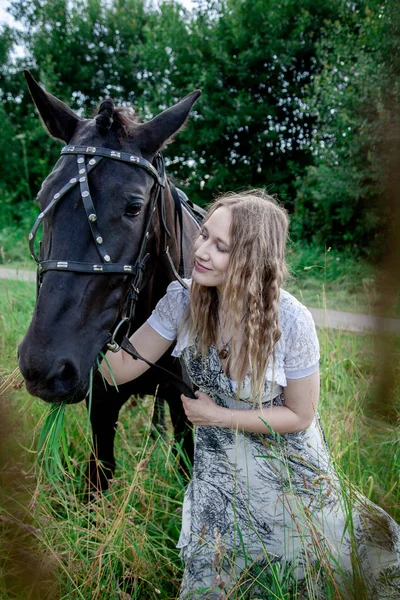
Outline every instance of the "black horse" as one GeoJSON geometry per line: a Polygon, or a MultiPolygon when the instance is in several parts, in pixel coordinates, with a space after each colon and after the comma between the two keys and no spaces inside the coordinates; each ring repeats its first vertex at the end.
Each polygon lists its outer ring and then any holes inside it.
{"type": "MultiPolygon", "coordinates": [[[[165,177],[160,150],[183,126],[201,91],[195,91],[147,123],[140,123],[128,109],[118,108],[108,99],[101,104],[96,118],[81,119],[65,104],[42,89],[29,72],[25,72],[30,93],[49,134],[67,144],[53,170],[44,182],[38,195],[41,213],[30,235],[31,251],[35,255],[34,240],[39,224],[43,223],[43,240],[38,258],[38,296],[31,324],[19,348],[19,364],[28,392],[48,402],[76,403],[87,397],[91,368],[96,365],[100,353],[106,349],[120,323],[125,327],[130,318],[132,332],[146,320],[171,281],[175,279],[178,271],[189,273],[191,269],[190,247],[198,226],[191,209],[165,177]]],[[[105,384],[97,371],[94,381],[91,411],[94,451],[89,463],[89,483],[99,489],[105,489],[115,469],[114,446],[115,429],[120,409],[131,395],[156,394],[169,404],[175,436],[189,457],[193,454],[192,434],[183,411],[177,390],[151,370],[133,382],[120,386],[118,390],[105,384]]],[[[160,360],[164,366],[182,376],[180,362],[166,355],[160,360]]]]}

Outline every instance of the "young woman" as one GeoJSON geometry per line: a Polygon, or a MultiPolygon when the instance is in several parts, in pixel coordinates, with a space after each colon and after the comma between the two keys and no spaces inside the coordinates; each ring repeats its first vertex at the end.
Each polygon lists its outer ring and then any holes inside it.
{"type": "MultiPolygon", "coordinates": [[[[185,566],[180,598],[269,598],[268,589],[278,589],[277,581],[286,577],[306,597],[349,598],[355,578],[371,595],[362,598],[389,597],[398,590],[394,575],[399,575],[399,528],[386,513],[363,498],[357,498],[357,508],[346,507],[347,492],[340,489],[322,433],[317,412],[319,392],[319,344],[311,314],[301,303],[281,288],[286,276],[285,251],[288,223],[286,211],[261,191],[224,195],[210,207],[194,247],[194,269],[186,290],[177,282],[172,283],[149,319],[130,339],[142,356],[154,363],[177,340],[172,354],[183,358],[193,383],[199,388],[196,401],[182,396],[185,413],[195,426],[195,453],[192,479],[184,498],[182,530],[178,544],[185,566]]],[[[123,383],[137,377],[149,367],[121,351],[107,356],[117,383],[123,383]]]]}

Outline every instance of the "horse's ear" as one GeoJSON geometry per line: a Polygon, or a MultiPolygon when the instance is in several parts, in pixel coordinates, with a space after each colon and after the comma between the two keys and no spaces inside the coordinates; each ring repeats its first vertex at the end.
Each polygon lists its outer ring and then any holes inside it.
{"type": "Polygon", "coordinates": [[[28,88],[34,103],[50,135],[67,143],[70,141],[75,131],[77,123],[81,120],[68,106],[61,101],[44,90],[36,81],[28,70],[24,70],[24,74],[27,82],[28,88]]]}
{"type": "Polygon", "coordinates": [[[173,106],[167,109],[151,120],[146,123],[140,125],[136,131],[139,133],[139,144],[142,152],[145,154],[153,155],[167,144],[175,134],[181,130],[185,123],[192,107],[202,93],[200,90],[195,90],[189,94],[173,106]]]}

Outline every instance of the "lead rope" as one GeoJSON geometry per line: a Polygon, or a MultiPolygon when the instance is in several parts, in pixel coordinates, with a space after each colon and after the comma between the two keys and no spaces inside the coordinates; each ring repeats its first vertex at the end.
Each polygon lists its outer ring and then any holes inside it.
{"type": "MultiPolygon", "coordinates": [[[[130,292],[133,296],[130,309],[130,315],[122,320],[115,330],[110,341],[107,345],[107,348],[114,353],[122,349],[135,360],[141,360],[147,364],[151,368],[156,370],[162,378],[170,383],[177,388],[180,393],[192,399],[196,399],[193,389],[178,376],[166,369],[149,361],[140,355],[128,338],[130,326],[133,319],[136,303],[139,295],[145,264],[150,254],[146,254],[143,259],[137,263],[138,268],[135,279],[130,292]],[[128,331],[123,336],[119,345],[116,339],[116,337],[119,327],[128,321],[128,331]]],[[[160,203],[160,216],[165,236],[170,237],[170,233],[166,225],[165,215],[164,194],[164,187],[159,187],[158,191],[155,195],[151,209],[150,215],[146,230],[139,253],[139,259],[144,255],[149,228],[152,219],[152,215],[156,208],[159,195],[160,203]]],[[[182,279],[176,271],[169,253],[169,247],[166,245],[164,252],[168,259],[174,273],[179,282],[187,289],[187,285],[182,279]]],[[[164,162],[160,156],[158,167],[158,172],[161,173],[161,177],[164,178],[164,162]]]]}
{"type": "Polygon", "coordinates": [[[197,399],[191,387],[186,384],[182,379],[166,369],[149,361],[141,356],[125,335],[121,342],[120,347],[135,360],[141,360],[154,369],[165,379],[176,387],[180,393],[192,399],[197,399]]]}
{"type": "MultiPolygon", "coordinates": [[[[131,285],[130,296],[129,316],[125,315],[117,325],[107,346],[110,351],[116,352],[122,347],[132,358],[142,360],[151,367],[158,370],[164,379],[172,383],[182,393],[191,398],[195,398],[193,391],[183,380],[167,370],[144,359],[136,350],[128,339],[129,328],[134,316],[135,308],[142,282],[145,266],[150,255],[145,251],[153,214],[160,196],[160,210],[161,220],[166,236],[170,237],[170,233],[166,225],[164,200],[165,170],[164,161],[161,154],[156,156],[157,169],[147,160],[129,153],[117,151],[106,148],[75,146],[66,146],[61,151],[62,155],[77,155],[78,175],[74,177],[57,192],[48,205],[39,215],[29,235],[29,245],[31,253],[37,264],[37,294],[38,294],[44,272],[51,270],[87,273],[120,273],[134,275],[134,279],[131,285]],[[97,217],[88,185],[88,175],[91,171],[103,158],[107,158],[128,163],[146,170],[154,179],[159,188],[154,191],[154,196],[144,235],[142,240],[136,266],[112,263],[110,255],[106,251],[100,231],[97,224],[97,217]],[[34,242],[37,231],[49,211],[53,209],[65,196],[69,190],[79,183],[81,196],[91,232],[99,255],[102,260],[101,264],[82,263],[74,261],[58,260],[51,260],[43,261],[41,243],[39,247],[39,257],[35,253],[34,242]],[[124,335],[120,347],[116,341],[116,335],[121,327],[128,323],[128,332],[124,335]],[[86,166],[85,158],[88,154],[91,158],[86,166]]],[[[187,287],[180,277],[176,277],[184,287],[187,287]]],[[[171,262],[168,252],[168,246],[166,246],[166,253],[171,262]]]]}

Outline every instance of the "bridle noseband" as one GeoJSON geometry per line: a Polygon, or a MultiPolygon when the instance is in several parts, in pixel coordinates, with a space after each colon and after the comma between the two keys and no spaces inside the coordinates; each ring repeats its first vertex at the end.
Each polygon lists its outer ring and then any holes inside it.
{"type": "Polygon", "coordinates": [[[100,163],[103,158],[108,158],[127,163],[146,170],[153,178],[157,187],[156,191],[153,195],[153,202],[151,208],[150,216],[141,245],[141,251],[138,258],[139,263],[151,222],[152,217],[160,191],[164,190],[165,182],[165,169],[162,155],[158,154],[156,158],[158,170],[146,159],[128,153],[102,148],[74,146],[65,146],[61,151],[61,155],[73,154],[77,156],[78,175],[74,177],[57,192],[49,204],[39,215],[29,235],[29,245],[31,254],[38,266],[38,270],[40,275],[49,270],[58,270],[86,273],[113,273],[134,274],[135,266],[112,263],[111,258],[106,249],[97,224],[97,217],[88,185],[88,174],[100,163]],[[81,197],[95,245],[103,264],[93,264],[80,262],[51,260],[43,261],[35,254],[34,241],[38,229],[46,216],[72,188],[79,184],[81,197]],[[86,163],[85,156],[93,157],[86,163]]]}
{"type": "MultiPolygon", "coordinates": [[[[53,197],[49,204],[39,215],[29,235],[29,246],[31,254],[37,264],[37,296],[40,290],[44,273],[48,271],[65,271],[89,274],[120,274],[133,276],[125,307],[107,345],[108,349],[115,352],[122,348],[135,359],[139,358],[154,368],[178,388],[182,394],[195,398],[193,390],[182,380],[172,373],[148,361],[139,354],[129,341],[128,337],[141,287],[145,267],[150,255],[145,252],[154,212],[159,200],[160,208],[160,218],[165,235],[171,237],[166,224],[164,194],[166,177],[164,160],[160,152],[155,157],[156,168],[144,158],[125,152],[99,147],[73,146],[64,146],[60,155],[77,155],[78,175],[70,179],[53,197]],[[143,169],[152,176],[154,180],[150,200],[150,210],[135,265],[127,264],[113,263],[107,251],[100,231],[97,224],[97,217],[88,185],[88,176],[104,157],[129,164],[143,169]],[[55,260],[43,260],[35,253],[34,244],[36,233],[47,215],[73,187],[79,184],[82,201],[87,217],[90,230],[98,253],[101,259],[100,263],[87,263],[75,261],[55,260]],[[122,337],[120,330],[126,325],[127,329],[122,337]],[[116,339],[117,333],[122,339],[119,345],[116,339]],[[86,162],[88,156],[92,157],[86,162]]],[[[170,256],[168,247],[165,243],[164,252],[174,273],[183,286],[187,287],[175,269],[170,256]]]]}
{"type": "Polygon", "coordinates": [[[39,292],[44,272],[50,271],[65,271],[90,274],[122,274],[134,277],[129,294],[129,307],[114,331],[110,345],[115,344],[115,336],[123,324],[132,321],[136,302],[140,291],[145,266],[149,257],[146,247],[154,212],[160,200],[161,219],[166,235],[170,235],[165,222],[164,194],[165,182],[165,167],[162,155],[158,153],[155,158],[156,168],[144,158],[125,152],[99,147],[73,146],[65,146],[61,151],[61,155],[76,155],[78,172],[76,176],[70,179],[53,197],[49,204],[39,215],[29,235],[29,246],[31,254],[37,264],[37,294],[39,292]],[[152,187],[150,210],[135,265],[127,264],[113,263],[109,254],[106,249],[102,235],[97,224],[97,215],[91,196],[88,183],[88,176],[104,157],[129,164],[144,170],[153,177],[155,186],[152,187]],[[60,260],[43,260],[36,254],[34,246],[35,237],[40,226],[48,214],[65,196],[69,191],[79,184],[81,198],[86,214],[90,230],[101,262],[94,263],[60,260]]]}

